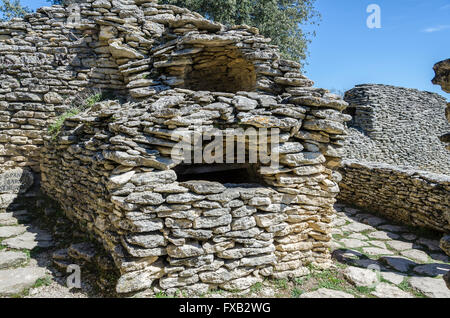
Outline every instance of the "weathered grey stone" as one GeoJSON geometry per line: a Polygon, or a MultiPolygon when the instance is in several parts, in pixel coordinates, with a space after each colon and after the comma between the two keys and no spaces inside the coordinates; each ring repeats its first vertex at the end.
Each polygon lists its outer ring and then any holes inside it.
{"type": "Polygon", "coordinates": [[[449,256],[450,256],[450,235],[446,235],[441,239],[440,244],[441,249],[449,256]]]}
{"type": "Polygon", "coordinates": [[[263,278],[251,277],[245,277],[243,278],[239,278],[235,280],[229,281],[225,283],[220,285],[221,288],[230,291],[241,291],[245,290],[249,288],[255,284],[261,282],[263,278]]]}
{"type": "Polygon", "coordinates": [[[26,231],[26,227],[22,226],[4,226],[0,227],[0,238],[8,238],[12,237],[17,236],[24,233],[26,231]]]}
{"type": "Polygon", "coordinates": [[[11,296],[19,294],[24,290],[30,287],[39,279],[45,277],[46,273],[44,268],[34,267],[28,267],[24,268],[21,268],[4,270],[0,270],[0,296],[11,296]]]}
{"type": "Polygon", "coordinates": [[[409,283],[413,289],[423,294],[428,297],[433,298],[450,298],[450,291],[443,280],[438,278],[418,277],[413,277],[409,279],[409,283]]]}
{"type": "Polygon", "coordinates": [[[402,251],[400,254],[413,260],[416,261],[423,263],[427,262],[429,258],[428,254],[420,250],[414,249],[410,250],[402,251]]]}
{"type": "Polygon", "coordinates": [[[398,271],[403,273],[407,273],[413,266],[417,265],[416,263],[408,259],[397,257],[383,257],[379,259],[381,261],[390,267],[398,271]]]}
{"type": "Polygon", "coordinates": [[[152,205],[159,205],[165,202],[165,200],[162,196],[161,194],[147,191],[148,192],[142,192],[132,193],[124,200],[127,202],[135,204],[152,205]]]}
{"type": "Polygon", "coordinates": [[[181,183],[181,186],[183,186],[189,189],[198,194],[215,194],[223,192],[226,188],[221,184],[216,182],[200,181],[191,181],[187,182],[181,183]]]}
{"type": "Polygon", "coordinates": [[[167,252],[169,256],[176,258],[186,258],[198,256],[205,254],[205,252],[202,247],[198,244],[186,244],[182,246],[178,246],[170,245],[167,248],[167,252]]]}
{"type": "Polygon", "coordinates": [[[350,266],[344,270],[344,275],[347,280],[351,283],[357,286],[362,286],[367,287],[374,286],[378,281],[379,283],[379,278],[377,272],[374,271],[369,269],[364,269],[356,267],[350,266]]]}
{"type": "Polygon", "coordinates": [[[427,265],[423,265],[414,267],[414,272],[424,276],[436,277],[441,275],[445,275],[446,273],[450,271],[450,265],[446,264],[425,264],[427,265]]]}
{"type": "Polygon", "coordinates": [[[53,243],[51,235],[43,231],[37,230],[30,231],[30,230],[18,236],[4,240],[2,244],[11,248],[20,250],[24,249],[31,250],[36,247],[47,248],[53,246],[53,243]]]}
{"type": "Polygon", "coordinates": [[[194,220],[194,228],[199,229],[211,228],[218,227],[226,225],[228,225],[231,223],[232,219],[231,215],[222,215],[224,216],[216,217],[207,217],[199,218],[194,220]]]}
{"type": "Polygon", "coordinates": [[[316,291],[302,294],[299,298],[355,298],[353,295],[340,291],[323,288],[321,288],[316,291]]]}
{"type": "Polygon", "coordinates": [[[153,263],[144,270],[132,272],[122,275],[117,283],[116,288],[116,292],[121,293],[127,293],[134,292],[146,289],[151,287],[154,280],[162,277],[164,272],[162,263],[153,263]]]}
{"type": "Polygon", "coordinates": [[[388,272],[382,271],[381,274],[382,278],[395,285],[399,285],[400,284],[404,281],[407,276],[403,274],[392,272],[388,272]]]}
{"type": "Polygon", "coordinates": [[[7,251],[3,252],[0,252],[0,269],[5,269],[22,265],[27,262],[27,255],[22,252],[7,251]]]}
{"type": "Polygon", "coordinates": [[[399,288],[386,283],[381,283],[376,286],[376,287],[375,291],[371,293],[373,295],[379,298],[415,298],[409,293],[405,292],[399,288]]]}

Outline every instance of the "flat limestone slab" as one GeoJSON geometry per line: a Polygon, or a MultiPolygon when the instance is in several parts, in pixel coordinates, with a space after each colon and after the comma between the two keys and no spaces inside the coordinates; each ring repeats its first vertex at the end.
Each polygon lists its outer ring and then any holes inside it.
{"type": "Polygon", "coordinates": [[[439,278],[419,277],[414,277],[409,280],[409,282],[412,288],[420,292],[428,297],[435,298],[450,298],[450,291],[447,287],[443,279],[439,278]]]}
{"type": "Polygon", "coordinates": [[[31,250],[36,247],[40,247],[44,248],[49,247],[53,245],[53,243],[49,234],[45,232],[40,231],[38,232],[27,232],[19,236],[2,241],[2,244],[11,248],[16,249],[26,249],[31,250]]]}
{"type": "Polygon", "coordinates": [[[21,223],[25,222],[29,220],[29,215],[27,210],[19,210],[21,211],[7,212],[0,213],[0,225],[5,226],[9,226],[18,225],[20,221],[21,223]]]}
{"type": "Polygon", "coordinates": [[[0,269],[6,269],[12,267],[23,265],[27,260],[27,258],[26,254],[22,252],[7,251],[5,252],[0,252],[0,269]]]}
{"type": "Polygon", "coordinates": [[[377,285],[376,290],[371,294],[379,298],[413,298],[413,296],[397,287],[386,283],[381,283],[377,285]]]}
{"type": "Polygon", "coordinates": [[[44,268],[34,267],[30,267],[26,268],[21,268],[6,270],[0,270],[0,296],[11,296],[20,293],[25,289],[31,287],[39,279],[45,277],[46,273],[44,268]]]}
{"type": "Polygon", "coordinates": [[[306,293],[300,296],[300,298],[356,298],[352,295],[341,291],[332,290],[323,288],[313,292],[306,293]]]}
{"type": "Polygon", "coordinates": [[[23,226],[4,226],[0,227],[0,238],[8,238],[20,235],[26,231],[26,228],[23,226]]]}

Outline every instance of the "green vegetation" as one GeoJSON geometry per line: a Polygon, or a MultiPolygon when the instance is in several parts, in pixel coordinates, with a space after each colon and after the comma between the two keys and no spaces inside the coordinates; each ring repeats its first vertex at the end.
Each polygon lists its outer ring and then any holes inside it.
{"type": "Polygon", "coordinates": [[[277,289],[287,289],[288,287],[288,280],[284,279],[278,279],[280,280],[275,280],[274,282],[277,289]]]}
{"type": "Polygon", "coordinates": [[[161,291],[162,292],[158,292],[155,296],[155,298],[170,298],[167,294],[161,291]]]}
{"type": "Polygon", "coordinates": [[[414,295],[414,297],[421,298],[427,298],[425,295],[412,288],[409,283],[407,278],[405,278],[402,283],[401,283],[398,285],[397,286],[402,290],[406,292],[410,293],[414,295]]]}
{"type": "MultiPolygon", "coordinates": [[[[319,12],[315,8],[315,0],[278,0],[264,1],[242,0],[158,0],[162,4],[169,4],[187,8],[193,11],[197,12],[214,21],[222,23],[226,25],[246,25],[257,27],[264,36],[272,39],[274,44],[279,46],[283,56],[301,62],[306,59],[308,50],[308,45],[311,41],[311,38],[315,36],[315,32],[306,32],[302,30],[304,25],[314,25],[319,23],[321,17],[319,12]]],[[[22,16],[31,10],[19,4],[19,0],[0,0],[4,3],[0,10],[4,19],[7,20],[17,16],[22,16]]],[[[65,0],[46,0],[52,4],[62,4],[65,0]]]]}
{"type": "Polygon", "coordinates": [[[255,284],[250,288],[250,292],[253,293],[257,293],[261,291],[263,287],[263,284],[260,282],[259,282],[255,284]]]}
{"type": "Polygon", "coordinates": [[[294,288],[292,291],[292,298],[299,298],[304,292],[304,291],[298,288],[294,288]]]}
{"type": "Polygon", "coordinates": [[[12,19],[13,18],[22,17],[28,13],[32,12],[31,11],[28,7],[24,6],[21,5],[19,0],[0,0],[0,21],[7,21],[12,19]]]}
{"type": "Polygon", "coordinates": [[[280,0],[266,1],[238,0],[234,1],[226,0],[160,0],[159,2],[163,4],[170,4],[185,7],[202,15],[214,21],[222,23],[226,25],[247,25],[257,27],[263,35],[272,39],[274,44],[279,46],[283,56],[299,61],[305,60],[307,53],[307,47],[310,42],[310,38],[316,35],[314,32],[307,33],[302,30],[302,26],[310,24],[315,25],[320,19],[320,14],[314,8],[315,0],[280,0]]]}
{"type": "Polygon", "coordinates": [[[38,279],[32,287],[33,288],[38,288],[44,286],[49,286],[52,282],[52,278],[48,276],[46,276],[46,277],[38,279]]]}
{"type": "Polygon", "coordinates": [[[93,106],[98,102],[102,101],[105,96],[101,93],[96,93],[96,94],[89,96],[81,107],[75,107],[65,112],[57,118],[55,122],[49,126],[48,131],[54,140],[58,135],[61,129],[63,124],[66,119],[77,115],[81,112],[93,106]]]}
{"type": "Polygon", "coordinates": [[[77,115],[80,111],[79,109],[75,108],[73,108],[59,116],[54,123],[49,126],[48,131],[54,140],[55,139],[59,133],[64,122],[67,118],[77,115]]]}

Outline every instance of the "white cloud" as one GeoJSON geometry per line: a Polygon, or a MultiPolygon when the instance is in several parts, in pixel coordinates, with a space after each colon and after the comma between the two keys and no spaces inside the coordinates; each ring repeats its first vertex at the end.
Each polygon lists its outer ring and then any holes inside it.
{"type": "Polygon", "coordinates": [[[450,25],[439,25],[441,26],[431,27],[427,28],[422,30],[422,32],[430,33],[442,31],[448,29],[450,29],[450,25]]]}

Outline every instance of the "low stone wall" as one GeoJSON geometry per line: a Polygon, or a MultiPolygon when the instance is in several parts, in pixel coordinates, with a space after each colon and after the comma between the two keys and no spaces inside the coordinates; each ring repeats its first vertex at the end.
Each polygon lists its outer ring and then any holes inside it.
{"type": "Polygon", "coordinates": [[[341,169],[343,177],[340,186],[339,200],[382,214],[394,220],[408,225],[428,228],[442,232],[450,233],[450,177],[446,175],[435,174],[423,171],[401,168],[387,164],[375,163],[364,163],[348,160],[344,160],[341,169]]]}

